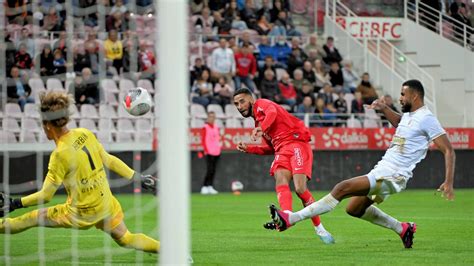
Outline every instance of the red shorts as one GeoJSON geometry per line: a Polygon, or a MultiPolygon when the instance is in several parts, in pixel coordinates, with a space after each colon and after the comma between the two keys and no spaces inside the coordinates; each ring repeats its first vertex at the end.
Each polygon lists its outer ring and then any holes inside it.
{"type": "Polygon", "coordinates": [[[308,179],[311,179],[312,173],[312,169],[313,155],[311,147],[309,143],[296,141],[287,144],[282,147],[279,151],[275,153],[275,157],[270,170],[270,175],[274,176],[275,171],[279,168],[288,169],[293,175],[298,174],[302,174],[306,175],[308,179]]]}

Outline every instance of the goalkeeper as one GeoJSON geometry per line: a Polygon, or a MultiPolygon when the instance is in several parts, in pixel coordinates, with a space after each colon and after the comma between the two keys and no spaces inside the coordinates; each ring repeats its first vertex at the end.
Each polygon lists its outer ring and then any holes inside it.
{"type": "Polygon", "coordinates": [[[73,129],[69,130],[66,126],[69,120],[69,106],[74,103],[71,96],[62,92],[50,92],[40,96],[40,109],[43,128],[48,140],[54,140],[56,147],[50,157],[47,174],[41,190],[25,197],[12,199],[0,192],[0,217],[17,209],[49,202],[61,184],[63,184],[67,193],[67,199],[65,203],[45,208],[34,210],[15,218],[0,218],[0,233],[16,234],[33,227],[40,226],[58,228],[88,229],[94,226],[108,234],[122,247],[157,253],[160,248],[160,242],[143,234],[136,234],[129,232],[124,222],[124,216],[120,204],[112,194],[108,182],[105,167],[127,179],[141,178],[143,188],[156,192],[157,181],[155,177],[149,176],[142,176],[131,169],[122,161],[106,152],[93,134],[89,130],[82,128],[73,129]]]}

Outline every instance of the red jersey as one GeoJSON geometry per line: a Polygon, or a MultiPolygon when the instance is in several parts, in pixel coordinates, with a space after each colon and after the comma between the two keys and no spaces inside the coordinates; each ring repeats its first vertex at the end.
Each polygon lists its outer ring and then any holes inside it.
{"type": "Polygon", "coordinates": [[[259,99],[254,102],[253,111],[255,122],[255,127],[260,126],[264,133],[263,137],[267,145],[257,146],[249,146],[246,152],[257,154],[271,154],[276,153],[286,144],[296,141],[309,142],[311,137],[308,129],[301,120],[292,115],[279,105],[267,99],[259,99]]]}
{"type": "Polygon", "coordinates": [[[236,75],[240,77],[246,77],[250,74],[255,75],[257,68],[257,63],[254,56],[250,54],[245,55],[241,53],[236,53],[235,56],[236,67],[237,71],[236,75]]]}

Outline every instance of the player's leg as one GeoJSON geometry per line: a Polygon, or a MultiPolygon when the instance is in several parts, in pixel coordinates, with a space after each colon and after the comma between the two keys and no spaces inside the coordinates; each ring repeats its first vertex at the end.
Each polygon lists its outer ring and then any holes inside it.
{"type": "Polygon", "coordinates": [[[280,207],[283,210],[287,210],[291,211],[292,209],[292,194],[290,188],[289,183],[292,177],[290,171],[286,169],[282,168],[277,168],[274,174],[275,179],[276,183],[275,190],[276,188],[277,197],[280,207]]]}
{"type": "Polygon", "coordinates": [[[139,250],[152,253],[158,253],[160,249],[160,242],[141,233],[135,234],[131,233],[128,229],[123,221],[116,226],[112,229],[108,231],[106,223],[103,228],[101,228],[104,232],[109,233],[116,243],[121,246],[127,248],[139,250]]]}
{"type": "Polygon", "coordinates": [[[7,233],[14,234],[19,233],[31,228],[35,227],[40,226],[39,220],[44,221],[46,216],[47,210],[45,207],[44,209],[34,210],[26,213],[20,216],[13,218],[4,218],[0,219],[0,233],[4,234],[7,233]]]}

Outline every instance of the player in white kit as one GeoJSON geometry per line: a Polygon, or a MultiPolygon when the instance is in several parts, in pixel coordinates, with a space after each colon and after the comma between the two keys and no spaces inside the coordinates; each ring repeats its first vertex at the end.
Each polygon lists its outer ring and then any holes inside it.
{"type": "Polygon", "coordinates": [[[270,206],[271,216],[279,231],[283,231],[300,221],[332,211],[344,198],[352,197],[346,209],[349,215],[363,219],[375,224],[395,231],[401,238],[406,249],[412,247],[416,224],[411,222],[400,222],[382,211],[373,205],[374,201],[379,204],[391,194],[397,193],[405,189],[407,181],[413,176],[412,172],[415,167],[426,155],[430,142],[434,142],[445,158],[445,179],[438,190],[443,192],[443,196],[450,200],[454,199],[453,185],[455,154],[444,130],[434,115],[428,110],[423,101],[424,95],[424,88],[419,80],[407,80],[402,86],[400,100],[403,114],[401,115],[393,111],[379,100],[373,102],[370,108],[382,111],[389,121],[396,129],[392,142],[382,159],[368,174],[343,181],[337,184],[330,193],[318,201],[295,213],[278,210],[274,205],[270,206]]]}

